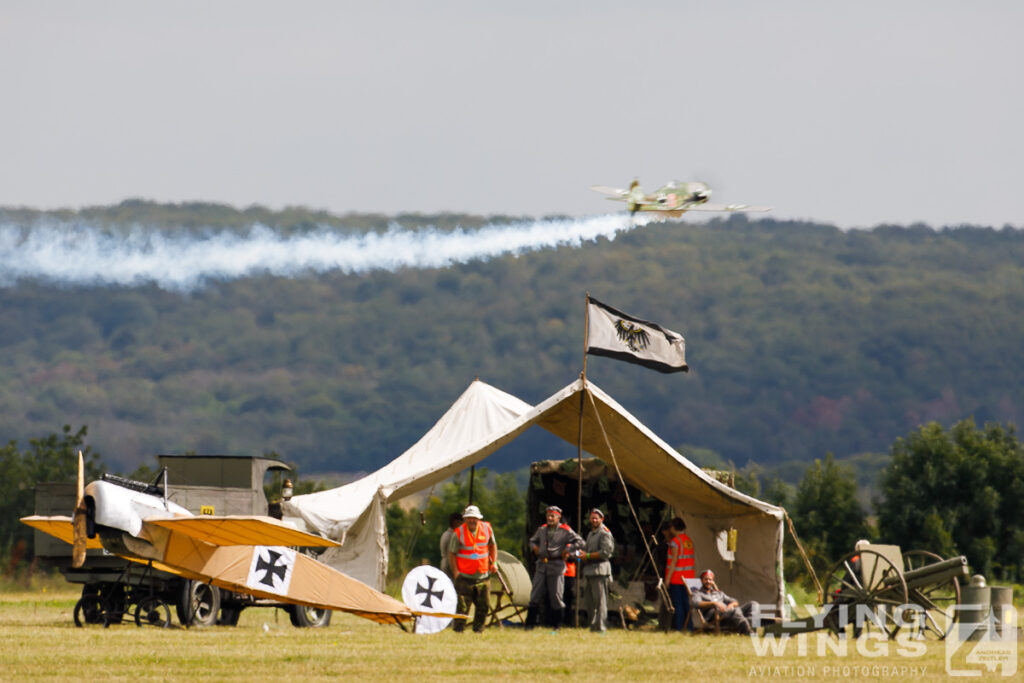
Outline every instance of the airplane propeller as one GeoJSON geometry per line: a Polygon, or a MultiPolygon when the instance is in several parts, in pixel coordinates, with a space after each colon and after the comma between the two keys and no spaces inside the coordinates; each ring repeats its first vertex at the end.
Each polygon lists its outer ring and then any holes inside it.
{"type": "Polygon", "coordinates": [[[87,510],[84,498],[84,460],[82,451],[78,451],[78,465],[76,499],[72,520],[73,541],[72,548],[72,567],[81,568],[85,562],[87,538],[87,510]]]}

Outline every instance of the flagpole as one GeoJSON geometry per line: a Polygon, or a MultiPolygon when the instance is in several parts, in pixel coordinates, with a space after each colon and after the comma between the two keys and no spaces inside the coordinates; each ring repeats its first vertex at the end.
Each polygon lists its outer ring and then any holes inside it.
{"type": "MultiPolygon", "coordinates": [[[[580,535],[582,536],[584,528],[582,514],[582,496],[583,478],[582,455],[583,422],[584,398],[587,390],[586,383],[586,368],[589,320],[589,291],[586,295],[584,338],[582,370],[580,376],[582,387],[580,397],[577,454],[578,479],[577,502],[577,522],[580,535]]],[[[577,563],[577,572],[575,584],[574,617],[575,628],[579,627],[579,616],[580,586],[582,569],[581,563],[577,563]]]]}
{"type": "Polygon", "coordinates": [[[586,294],[585,316],[584,335],[582,369],[581,378],[585,380],[587,361],[587,347],[589,340],[589,291],[586,294]]]}

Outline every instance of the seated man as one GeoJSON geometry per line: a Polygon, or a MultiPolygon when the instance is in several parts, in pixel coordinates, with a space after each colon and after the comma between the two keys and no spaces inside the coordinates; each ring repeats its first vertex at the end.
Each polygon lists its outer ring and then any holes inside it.
{"type": "Polygon", "coordinates": [[[753,603],[748,603],[741,609],[737,601],[719,590],[714,580],[714,574],[709,568],[700,574],[701,588],[692,591],[691,600],[694,606],[700,610],[706,621],[710,622],[714,620],[716,612],[720,615],[720,624],[723,629],[730,630],[746,635],[752,632],[749,619],[752,615],[753,603]]]}

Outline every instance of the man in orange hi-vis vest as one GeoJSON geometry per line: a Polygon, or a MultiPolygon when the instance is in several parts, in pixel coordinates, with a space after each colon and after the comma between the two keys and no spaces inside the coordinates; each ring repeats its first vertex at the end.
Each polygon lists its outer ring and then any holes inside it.
{"type": "Polygon", "coordinates": [[[686,524],[681,518],[677,517],[668,522],[674,536],[669,541],[664,583],[668,584],[668,591],[674,610],[672,628],[681,632],[685,627],[691,631],[693,627],[688,618],[690,604],[689,591],[685,583],[686,578],[696,578],[695,565],[695,558],[692,540],[685,532],[686,524]]]}
{"type": "MultiPolygon", "coordinates": [[[[457,614],[468,614],[470,601],[474,605],[473,632],[483,632],[489,609],[489,577],[495,566],[497,557],[497,547],[491,525],[485,521],[478,507],[470,504],[463,512],[464,523],[456,528],[449,546],[449,561],[458,598],[457,614]]],[[[453,625],[453,631],[462,632],[465,625],[465,619],[456,619],[453,625]]]]}

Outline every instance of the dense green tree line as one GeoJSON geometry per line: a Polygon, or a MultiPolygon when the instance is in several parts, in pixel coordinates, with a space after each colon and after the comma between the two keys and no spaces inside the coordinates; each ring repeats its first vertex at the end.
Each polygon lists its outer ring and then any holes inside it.
{"type": "MultiPolygon", "coordinates": [[[[94,445],[125,471],[161,452],[279,453],[308,472],[373,470],[414,443],[476,376],[530,402],[538,401],[575,378],[580,368],[585,291],[630,312],[659,322],[686,335],[691,373],[667,377],[600,357],[589,360],[589,377],[671,443],[693,444],[737,463],[807,463],[827,452],[846,456],[884,451],[894,438],[931,420],[949,424],[966,416],[1015,424],[1021,420],[1020,348],[1024,332],[1024,238],[1019,230],[887,228],[843,233],[831,226],[735,217],[705,225],[670,223],[650,226],[607,241],[443,268],[282,278],[266,276],[211,283],[191,294],[173,293],[151,286],[66,288],[27,280],[0,287],[0,437],[23,440],[70,419],[92,426],[94,445]]],[[[258,222],[285,233],[314,229],[383,230],[393,221],[405,226],[473,227],[510,217],[436,216],[332,216],[312,211],[128,202],[73,212],[0,211],[0,222],[32,229],[49,221],[85,221],[118,230],[141,225],[163,230],[240,229],[258,222]]],[[[493,467],[523,466],[532,451],[515,443],[500,454],[493,467]]]]}
{"type": "Polygon", "coordinates": [[[21,517],[35,513],[35,485],[39,482],[76,481],[78,469],[78,451],[82,451],[87,480],[98,477],[102,472],[101,456],[84,443],[88,432],[86,425],[74,432],[71,426],[65,425],[60,434],[52,433],[44,437],[30,439],[27,448],[20,448],[15,440],[0,448],[0,558],[10,553],[20,556],[30,556],[33,530],[19,521],[21,517]]]}

